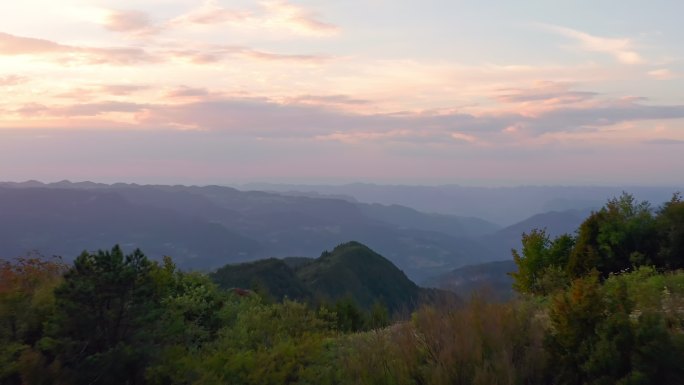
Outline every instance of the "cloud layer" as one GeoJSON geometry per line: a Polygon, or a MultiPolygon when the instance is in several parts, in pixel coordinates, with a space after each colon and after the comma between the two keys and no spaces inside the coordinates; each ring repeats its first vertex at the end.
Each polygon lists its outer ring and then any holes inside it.
{"type": "MultiPolygon", "coordinates": [[[[430,7],[414,2],[341,2],[189,0],[158,1],[104,0],[99,2],[27,0],[12,5],[0,4],[0,142],[14,137],[49,138],[77,151],[81,134],[95,147],[96,138],[145,137],[148,145],[163,143],[181,152],[153,162],[196,170],[202,167],[220,170],[232,161],[262,176],[276,171],[315,174],[318,159],[327,157],[329,168],[353,164],[361,171],[364,159],[377,176],[388,167],[395,176],[406,170],[420,176],[422,169],[435,169],[434,175],[449,175],[452,168],[466,174],[465,166],[504,175],[532,161],[563,159],[565,173],[572,174],[576,165],[602,159],[618,175],[623,164],[681,163],[681,144],[684,140],[684,53],[678,38],[679,22],[639,17],[647,10],[609,0],[621,13],[622,22],[602,8],[580,2],[557,13],[556,6],[526,0],[499,4],[495,13],[484,3],[440,3],[430,7]],[[218,148],[206,159],[204,149],[220,144],[239,154],[228,158],[218,148]],[[591,7],[594,16],[576,13],[573,7],[591,7]],[[56,139],[61,135],[70,138],[71,144],[56,139]],[[281,158],[259,162],[275,153],[281,158]]],[[[12,151],[14,158],[4,155],[5,164],[31,161],[12,151]]]]}

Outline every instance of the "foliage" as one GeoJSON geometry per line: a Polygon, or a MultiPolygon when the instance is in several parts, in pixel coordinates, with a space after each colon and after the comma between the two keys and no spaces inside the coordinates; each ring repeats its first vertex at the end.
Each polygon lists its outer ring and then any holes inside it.
{"type": "Polygon", "coordinates": [[[169,364],[169,370],[173,375],[166,377],[162,383],[179,383],[220,384],[226,383],[247,384],[273,384],[296,383],[319,384],[332,383],[337,375],[337,368],[329,366],[330,355],[334,354],[335,346],[333,340],[336,334],[332,324],[302,303],[287,301],[277,304],[264,303],[257,297],[245,297],[229,296],[219,314],[223,323],[215,341],[205,345],[203,349],[176,356],[177,361],[169,364]]]}
{"type": "Polygon", "coordinates": [[[682,333],[684,322],[684,273],[671,273],[671,269],[682,268],[684,259],[684,206],[678,193],[658,210],[653,210],[648,202],[637,202],[632,195],[624,193],[618,198],[611,199],[601,210],[592,213],[579,227],[574,238],[566,234],[551,241],[544,231],[536,230],[522,236],[522,255],[514,250],[513,255],[518,271],[512,274],[515,288],[519,293],[551,298],[548,307],[550,326],[545,345],[550,359],[554,382],[560,384],[637,384],[646,383],[675,384],[684,382],[684,340],[682,333]]]}
{"type": "Polygon", "coordinates": [[[547,339],[547,349],[550,355],[557,384],[634,384],[639,383],[680,384],[684,379],[682,324],[684,320],[680,305],[684,299],[684,273],[661,275],[649,268],[643,268],[635,272],[610,276],[603,286],[599,282],[597,273],[575,280],[567,292],[556,295],[549,310],[552,327],[547,339]]]}
{"type": "Polygon", "coordinates": [[[568,262],[569,256],[574,244],[574,239],[568,235],[563,235],[551,241],[544,230],[533,229],[529,234],[523,233],[522,238],[522,255],[515,250],[512,251],[514,260],[519,270],[510,274],[514,279],[513,288],[521,293],[542,295],[546,295],[557,289],[561,288],[565,279],[563,268],[568,262]]]}
{"type": "Polygon", "coordinates": [[[45,352],[54,357],[62,369],[62,375],[65,380],[75,384],[89,384],[95,382],[103,384],[140,383],[144,370],[154,353],[152,337],[156,321],[161,313],[160,299],[156,292],[151,273],[153,265],[139,249],[126,256],[118,245],[110,251],[84,252],[75,260],[72,268],[65,273],[63,283],[55,289],[56,311],[45,340],[55,344],[45,352]]]}
{"type": "Polygon", "coordinates": [[[28,363],[29,357],[34,355],[34,348],[44,331],[44,322],[54,311],[54,301],[53,290],[61,281],[62,273],[66,270],[66,266],[58,259],[51,260],[38,256],[19,258],[13,261],[0,261],[0,383],[7,384],[26,383],[33,368],[28,363]]]}
{"type": "Polygon", "coordinates": [[[601,279],[605,279],[611,274],[627,271],[640,266],[654,266],[660,269],[674,269],[684,267],[684,205],[679,194],[675,194],[671,201],[654,211],[648,202],[639,202],[631,195],[624,193],[619,197],[611,199],[598,211],[594,212],[580,225],[575,235],[562,235],[553,240],[549,238],[544,230],[535,229],[528,233],[523,234],[521,253],[513,249],[513,258],[518,268],[517,272],[511,274],[514,279],[514,287],[520,294],[547,295],[559,289],[565,289],[573,279],[583,277],[594,271],[598,272],[601,279]]]}
{"type": "Polygon", "coordinates": [[[630,268],[634,265],[650,265],[657,261],[653,258],[658,254],[659,244],[658,228],[649,203],[636,201],[633,196],[625,193],[618,198],[611,199],[601,210],[592,214],[580,227],[578,231],[576,246],[573,250],[568,265],[568,269],[574,277],[582,276],[594,268],[605,278],[611,273],[622,271],[630,268]]]}
{"type": "Polygon", "coordinates": [[[301,300],[309,300],[313,295],[309,290],[297,276],[294,270],[289,267],[283,260],[272,258],[234,265],[227,265],[217,270],[211,274],[212,279],[220,286],[227,289],[235,287],[253,290],[265,297],[269,297],[276,301],[281,301],[286,298],[301,300]]]}
{"type": "Polygon", "coordinates": [[[545,321],[537,315],[539,308],[521,303],[488,303],[478,298],[474,298],[464,306],[424,307],[415,312],[411,321],[395,325],[390,328],[356,335],[347,342],[347,355],[342,357],[351,383],[368,384],[487,384],[545,383],[546,369],[546,360],[543,348],[545,321]]]}
{"type": "Polygon", "coordinates": [[[668,202],[659,210],[657,218],[657,224],[660,236],[661,246],[658,254],[654,259],[658,265],[666,267],[670,269],[680,269],[684,268],[684,201],[682,201],[681,194],[675,194],[669,202],[668,202]]]}

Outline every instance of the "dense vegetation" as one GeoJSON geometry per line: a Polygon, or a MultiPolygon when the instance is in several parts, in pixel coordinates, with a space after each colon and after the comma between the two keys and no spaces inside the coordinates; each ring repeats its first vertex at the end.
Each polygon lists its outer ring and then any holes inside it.
{"type": "MultiPolygon", "coordinates": [[[[297,301],[257,295],[249,291],[221,289],[207,274],[180,272],[169,258],[160,263],[151,261],[139,251],[126,255],[120,248],[81,255],[70,265],[39,258],[22,258],[0,264],[0,382],[4,384],[546,384],[684,384],[684,274],[679,270],[684,263],[684,202],[677,196],[657,210],[625,194],[589,216],[575,234],[550,239],[542,229],[523,235],[521,252],[513,252],[518,270],[512,276],[520,298],[506,303],[489,303],[476,295],[468,301],[445,301],[423,305],[410,315],[389,325],[387,312],[381,305],[365,310],[354,303],[353,295],[328,302],[297,301]]],[[[285,282],[292,278],[305,289],[325,287],[310,283],[341,262],[351,260],[362,268],[365,258],[339,257],[367,253],[362,245],[353,243],[324,254],[319,261],[266,261],[254,271],[275,272],[285,282]]],[[[212,277],[220,282],[221,273],[212,277]]]]}
{"type": "Polygon", "coordinates": [[[609,200],[607,204],[598,211],[594,212],[582,223],[574,236],[566,234],[550,239],[544,230],[536,229],[522,236],[522,255],[514,250],[513,255],[519,271],[513,274],[515,281],[514,286],[518,292],[537,295],[545,295],[569,286],[573,280],[596,272],[603,280],[613,274],[624,272],[639,266],[654,266],[660,271],[670,271],[684,268],[684,205],[679,194],[675,194],[672,199],[657,210],[653,210],[648,202],[637,202],[632,195],[624,193],[620,197],[609,200]]]}

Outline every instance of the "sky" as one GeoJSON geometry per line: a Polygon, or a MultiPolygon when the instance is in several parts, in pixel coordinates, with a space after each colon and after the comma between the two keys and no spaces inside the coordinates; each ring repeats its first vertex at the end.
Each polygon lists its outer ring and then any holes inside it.
{"type": "Polygon", "coordinates": [[[684,2],[668,0],[639,1],[631,0],[403,1],[187,0],[24,0],[0,2],[0,180],[80,181],[205,184],[229,184],[251,182],[318,183],[374,182],[379,183],[493,185],[546,184],[580,185],[585,184],[684,185],[684,24],[684,2]]]}

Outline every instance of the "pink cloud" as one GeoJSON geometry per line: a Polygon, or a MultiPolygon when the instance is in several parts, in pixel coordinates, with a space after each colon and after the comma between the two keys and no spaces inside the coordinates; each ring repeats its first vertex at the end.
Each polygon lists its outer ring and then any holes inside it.
{"type": "Polygon", "coordinates": [[[166,23],[167,27],[181,26],[230,24],[234,26],[262,29],[284,30],[301,35],[322,36],[333,35],[339,33],[339,27],[323,21],[313,12],[303,7],[281,0],[261,2],[259,8],[255,10],[228,9],[215,0],[207,0],[201,6],[182,15],[170,20],[166,23]]]}
{"type": "Polygon", "coordinates": [[[235,22],[244,21],[252,17],[253,17],[252,12],[236,10],[231,10],[223,7],[215,1],[210,0],[204,2],[201,6],[187,13],[173,19],[168,22],[168,25],[172,26],[177,25],[187,25],[198,24],[203,25],[220,24],[228,22],[235,22]]]}
{"type": "Polygon", "coordinates": [[[107,84],[105,85],[97,85],[75,88],[66,92],[60,93],[54,96],[61,98],[66,98],[80,100],[86,99],[90,100],[101,97],[118,96],[130,96],[142,91],[149,90],[151,87],[147,85],[119,84],[107,84]]]}
{"type": "Polygon", "coordinates": [[[66,52],[70,51],[70,47],[61,45],[51,41],[42,39],[15,36],[7,33],[0,32],[0,55],[15,55],[30,54],[52,52],[66,52]]]}
{"type": "Polygon", "coordinates": [[[143,49],[134,47],[126,47],[124,48],[81,48],[82,52],[86,55],[86,61],[91,64],[105,64],[130,65],[159,62],[162,59],[149,53],[143,49]]]}
{"type": "Polygon", "coordinates": [[[563,83],[547,81],[538,82],[531,87],[525,88],[513,88],[501,89],[499,93],[493,96],[498,101],[504,103],[522,103],[545,104],[571,104],[585,101],[593,99],[599,95],[595,92],[581,91],[575,91],[571,89],[572,83],[563,83]]]}
{"type": "Polygon", "coordinates": [[[261,51],[246,47],[236,46],[215,46],[202,47],[198,49],[191,49],[173,50],[167,51],[167,54],[177,58],[186,59],[195,64],[211,64],[216,63],[231,57],[244,58],[268,62],[294,62],[314,64],[320,64],[331,59],[330,57],[323,55],[291,54],[285,54],[261,51]]]}
{"type": "Polygon", "coordinates": [[[58,109],[55,111],[59,114],[66,116],[95,116],[109,112],[129,112],[127,113],[139,112],[145,109],[146,105],[136,103],[109,101],[104,102],[77,104],[58,109]]]}
{"type": "MultiPolygon", "coordinates": [[[[47,56],[52,58],[58,63],[72,65],[83,64],[90,65],[101,64],[130,65],[162,62],[172,57],[187,59],[194,63],[201,64],[215,63],[231,57],[273,62],[280,61],[318,64],[330,60],[329,56],[310,54],[288,54],[268,52],[242,46],[214,45],[203,46],[196,49],[172,49],[164,48],[154,51],[149,51],[145,49],[133,46],[125,47],[105,47],[77,46],[61,44],[49,40],[17,36],[0,32],[0,55],[10,56],[25,55],[47,56]]],[[[8,82],[15,77],[7,77],[8,82]]],[[[110,92],[118,92],[110,88],[110,92]]]]}
{"type": "Polygon", "coordinates": [[[165,95],[170,98],[178,98],[199,97],[204,97],[209,95],[209,91],[204,88],[196,88],[184,86],[171,90],[165,95]]]}
{"type": "Polygon", "coordinates": [[[154,28],[149,16],[143,12],[132,10],[127,10],[123,11],[111,11],[103,26],[109,30],[117,32],[135,33],[138,34],[154,32],[154,28]]]}
{"type": "Polygon", "coordinates": [[[264,99],[212,98],[185,104],[148,106],[141,124],[148,125],[180,124],[186,127],[256,135],[295,136],[323,136],[338,132],[383,133],[407,130],[424,135],[474,141],[478,137],[486,138],[506,132],[511,133],[524,128],[531,135],[538,135],[547,132],[579,131],[609,126],[624,122],[645,120],[684,119],[684,106],[651,106],[632,100],[607,100],[579,106],[569,106],[561,105],[532,116],[515,113],[498,114],[486,113],[477,115],[461,113],[457,111],[363,115],[322,106],[303,103],[281,104],[264,99]]]}
{"type": "MultiPolygon", "coordinates": [[[[314,140],[319,141],[339,142],[349,144],[355,144],[372,142],[399,143],[403,142],[431,144],[449,141],[449,135],[445,134],[441,135],[437,135],[433,132],[407,129],[392,130],[379,132],[367,131],[351,131],[347,132],[339,131],[328,134],[314,136],[314,140]]],[[[456,141],[462,140],[459,136],[470,138],[472,137],[465,134],[454,133],[450,136],[456,141]]],[[[468,142],[473,142],[469,139],[468,142]]]]}
{"type": "Polygon", "coordinates": [[[53,55],[60,63],[73,64],[107,64],[126,65],[155,62],[160,59],[152,55],[143,49],[135,47],[107,47],[103,48],[93,47],[84,47],[65,45],[54,42],[49,40],[17,36],[0,32],[0,55],[53,55]]]}
{"type": "Polygon", "coordinates": [[[0,76],[0,86],[12,86],[22,84],[27,82],[30,80],[26,77],[17,75],[8,75],[6,76],[0,76]]]}
{"type": "Polygon", "coordinates": [[[150,89],[150,86],[144,85],[117,84],[110,84],[108,85],[102,85],[97,87],[99,91],[108,94],[118,96],[124,96],[133,94],[142,91],[150,89]]]}
{"type": "Polygon", "coordinates": [[[660,68],[662,69],[657,69],[649,71],[647,74],[651,77],[658,80],[669,80],[674,79],[678,77],[678,75],[669,69],[665,68],[660,68]]]}
{"type": "MultiPolygon", "coordinates": [[[[40,56],[48,58],[61,65],[99,65],[104,64],[125,66],[161,62],[172,57],[178,57],[185,58],[196,64],[209,64],[219,62],[227,58],[242,58],[267,62],[287,62],[319,64],[331,59],[327,56],[316,54],[295,54],[270,52],[242,46],[218,45],[208,45],[197,48],[170,49],[163,46],[159,46],[150,50],[136,46],[114,47],[103,47],[68,45],[45,39],[19,36],[0,32],[0,55],[11,56],[23,55],[40,56]]],[[[151,32],[153,27],[146,15],[135,11],[121,11],[113,13],[107,22],[106,27],[112,30],[139,34],[151,32]]]]}
{"type": "Polygon", "coordinates": [[[288,54],[281,54],[261,51],[250,49],[245,49],[240,53],[246,56],[255,59],[267,61],[290,61],[312,63],[320,63],[329,60],[329,56],[319,55],[288,54]]]}
{"type": "Polygon", "coordinates": [[[64,117],[68,118],[83,117],[94,117],[105,113],[112,112],[134,113],[143,111],[147,106],[135,103],[111,101],[105,101],[94,103],[81,103],[63,106],[47,106],[42,104],[34,103],[26,104],[14,110],[15,114],[25,117],[64,117]]]}
{"type": "Polygon", "coordinates": [[[42,104],[36,103],[30,103],[21,106],[13,111],[15,113],[21,116],[28,117],[43,116],[49,113],[50,109],[46,106],[42,104]]]}
{"type": "Polygon", "coordinates": [[[346,95],[341,95],[302,95],[295,97],[286,99],[287,102],[293,104],[321,105],[344,106],[353,106],[366,105],[371,103],[369,100],[353,98],[346,95]]]}
{"type": "Polygon", "coordinates": [[[288,137],[338,141],[349,143],[367,140],[384,141],[429,142],[475,144],[500,143],[545,136],[550,133],[574,133],[607,132],[615,125],[637,121],[684,119],[684,105],[656,106],[643,104],[636,100],[606,100],[577,105],[567,105],[561,104],[532,116],[519,113],[491,113],[469,114],[451,110],[430,112],[383,114],[361,114],[338,109],[332,104],[308,104],[301,102],[287,104],[275,103],[267,99],[214,98],[184,104],[148,106],[139,117],[139,125],[147,127],[173,127],[229,133],[233,135],[264,138],[279,138],[288,137]]]}
{"type": "MultiPolygon", "coordinates": [[[[303,138],[344,142],[373,141],[479,144],[504,143],[535,138],[576,138],[597,133],[607,135],[617,126],[641,121],[684,119],[684,105],[651,105],[638,98],[601,99],[583,95],[588,101],[581,103],[557,103],[529,115],[523,111],[467,113],[452,109],[385,114],[375,113],[362,114],[347,106],[364,104],[363,100],[355,100],[342,95],[303,96],[278,101],[262,98],[230,97],[201,88],[182,87],[169,91],[166,103],[139,103],[108,101],[51,106],[29,104],[15,110],[15,114],[20,116],[54,118],[119,117],[141,129],[170,129],[199,130],[253,138],[303,138]]],[[[517,93],[507,90],[507,99],[522,100],[547,100],[546,94],[541,96],[524,89],[517,93]]],[[[561,87],[557,91],[568,92],[561,87]]]]}
{"type": "Polygon", "coordinates": [[[302,7],[291,4],[283,0],[274,0],[262,2],[267,11],[266,17],[268,23],[272,23],[294,31],[306,34],[321,35],[332,35],[339,32],[339,27],[332,24],[321,21],[316,14],[302,7]]]}

